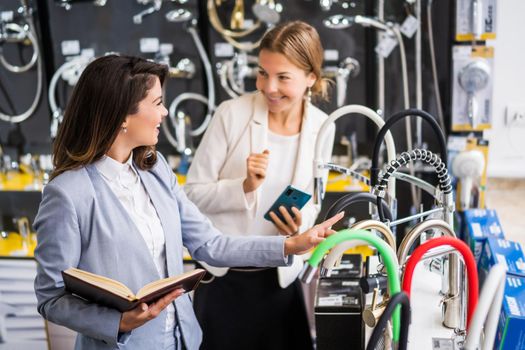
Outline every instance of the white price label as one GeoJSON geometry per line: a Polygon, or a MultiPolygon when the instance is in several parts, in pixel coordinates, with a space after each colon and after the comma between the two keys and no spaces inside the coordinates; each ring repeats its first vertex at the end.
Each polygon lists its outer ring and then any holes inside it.
{"type": "Polygon", "coordinates": [[[61,51],[63,56],[78,55],[80,54],[80,44],[78,40],[66,40],[61,42],[61,51]]]}
{"type": "Polygon", "coordinates": [[[159,52],[160,45],[159,40],[158,38],[141,38],[140,41],[140,52],[143,53],[155,53],[159,52]]]}
{"type": "Polygon", "coordinates": [[[232,57],[234,54],[234,49],[232,45],[231,44],[222,42],[223,43],[215,43],[214,48],[214,52],[216,57],[232,57]]]}
{"type": "Polygon", "coordinates": [[[338,61],[339,59],[339,51],[334,49],[328,49],[324,51],[324,57],[325,61],[338,61]]]}
{"type": "Polygon", "coordinates": [[[339,296],[321,297],[320,296],[319,301],[318,306],[342,306],[343,302],[343,296],[341,295],[337,295],[339,296]]]}
{"type": "Polygon", "coordinates": [[[472,232],[475,238],[476,237],[483,237],[483,232],[479,223],[473,223],[471,226],[472,232]]]}
{"type": "Polygon", "coordinates": [[[403,33],[406,37],[411,38],[413,37],[419,26],[419,20],[415,17],[411,15],[409,15],[404,21],[401,27],[400,28],[401,33],[403,33]]]}
{"type": "Polygon", "coordinates": [[[388,35],[386,35],[380,40],[379,44],[375,47],[375,52],[381,56],[381,57],[386,58],[388,57],[397,44],[397,40],[394,38],[388,35]]]}
{"type": "Polygon", "coordinates": [[[163,43],[159,45],[161,46],[160,47],[159,52],[162,54],[169,55],[173,53],[173,44],[169,43],[163,43]]]}
{"type": "Polygon", "coordinates": [[[432,341],[432,346],[433,350],[455,350],[455,348],[454,343],[452,339],[440,338],[433,338],[432,341]]]}
{"type": "Polygon", "coordinates": [[[3,11],[1,12],[0,13],[0,22],[11,22],[13,19],[14,15],[13,11],[3,11]]]}

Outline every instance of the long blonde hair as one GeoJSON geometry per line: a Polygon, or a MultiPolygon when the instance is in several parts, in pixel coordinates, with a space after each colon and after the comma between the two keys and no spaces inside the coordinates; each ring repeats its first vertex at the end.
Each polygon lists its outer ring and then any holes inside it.
{"type": "Polygon", "coordinates": [[[277,26],[266,33],[261,42],[259,49],[282,54],[295,65],[303,70],[307,73],[312,73],[316,76],[316,80],[311,89],[312,93],[312,97],[319,97],[324,100],[328,100],[328,91],[331,80],[322,77],[323,49],[319,35],[315,28],[304,22],[300,21],[291,21],[277,26]]]}

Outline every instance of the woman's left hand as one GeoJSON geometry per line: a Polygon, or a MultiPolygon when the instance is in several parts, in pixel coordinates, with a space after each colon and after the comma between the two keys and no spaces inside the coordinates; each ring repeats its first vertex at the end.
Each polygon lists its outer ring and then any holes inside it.
{"type": "Polygon", "coordinates": [[[333,225],[344,217],[344,212],[340,212],[322,223],[316,225],[303,233],[286,239],[285,242],[284,255],[300,255],[305,253],[319,244],[327,237],[336,232],[330,228],[333,225]]]}
{"type": "Polygon", "coordinates": [[[285,221],[284,223],[272,210],[269,215],[280,234],[290,236],[296,235],[297,234],[302,223],[302,216],[300,210],[294,207],[290,208],[294,215],[293,219],[292,217],[284,206],[280,206],[279,210],[285,221]]]}

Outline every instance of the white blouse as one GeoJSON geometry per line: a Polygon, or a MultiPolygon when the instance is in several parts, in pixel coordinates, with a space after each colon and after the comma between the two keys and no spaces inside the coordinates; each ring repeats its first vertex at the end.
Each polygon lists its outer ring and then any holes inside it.
{"type": "MultiPolygon", "coordinates": [[[[127,212],[145,241],[145,245],[150,253],[157,270],[161,278],[167,278],[167,269],[164,232],[159,218],[155,208],[145,188],[141,182],[139,175],[132,165],[132,154],[124,164],[106,156],[95,163],[95,166],[127,212]]],[[[167,317],[165,327],[166,331],[174,327],[175,315],[175,309],[172,302],[167,308],[167,317]]]]}
{"type": "MultiPolygon", "coordinates": [[[[269,159],[265,178],[258,193],[259,201],[254,220],[249,231],[250,234],[265,235],[275,235],[280,234],[273,222],[264,219],[264,215],[287,186],[291,184],[293,175],[295,171],[295,167],[298,151],[300,134],[289,136],[285,136],[274,133],[268,129],[268,140],[267,147],[269,151],[269,159]]],[[[251,198],[247,196],[249,203],[251,198]]]]}

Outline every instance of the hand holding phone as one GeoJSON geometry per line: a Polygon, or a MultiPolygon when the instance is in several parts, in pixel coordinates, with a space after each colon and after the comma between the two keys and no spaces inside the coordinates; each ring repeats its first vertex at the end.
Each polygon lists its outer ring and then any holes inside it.
{"type": "Polygon", "coordinates": [[[291,235],[296,234],[302,222],[302,218],[300,210],[308,201],[312,196],[291,186],[288,186],[281,194],[266,213],[264,217],[265,219],[273,222],[281,234],[291,235]]]}

